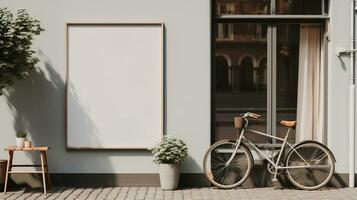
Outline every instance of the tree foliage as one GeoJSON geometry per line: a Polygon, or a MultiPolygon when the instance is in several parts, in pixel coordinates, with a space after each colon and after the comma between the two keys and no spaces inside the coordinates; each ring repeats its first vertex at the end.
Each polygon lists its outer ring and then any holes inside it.
{"type": "Polygon", "coordinates": [[[39,21],[31,16],[29,14],[25,9],[21,9],[17,11],[17,15],[15,17],[8,8],[0,8],[0,95],[2,95],[4,88],[13,84],[14,79],[24,79],[29,75],[29,71],[32,70],[39,61],[31,47],[35,35],[39,35],[41,31],[43,31],[39,21]]]}

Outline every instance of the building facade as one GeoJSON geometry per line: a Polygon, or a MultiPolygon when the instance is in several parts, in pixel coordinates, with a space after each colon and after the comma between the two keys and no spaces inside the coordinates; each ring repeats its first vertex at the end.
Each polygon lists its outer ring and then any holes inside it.
{"type": "MultiPolygon", "coordinates": [[[[48,145],[52,147],[49,157],[50,169],[58,183],[69,183],[73,177],[78,177],[75,182],[114,185],[158,185],[157,167],[152,162],[152,155],[147,151],[68,151],[65,146],[66,114],[66,38],[65,31],[67,22],[89,22],[93,23],[114,22],[139,22],[152,21],[163,22],[165,26],[165,132],[183,139],[188,144],[189,156],[182,167],[182,182],[187,185],[207,185],[202,170],[203,157],[210,144],[221,139],[234,139],[237,133],[233,125],[233,117],[248,111],[259,113],[264,117],[252,125],[259,130],[280,136],[284,135],[285,128],[278,123],[284,119],[290,120],[308,118],[304,122],[306,126],[299,127],[289,139],[293,143],[303,139],[313,139],[321,141],[329,147],[336,157],[336,175],[333,181],[336,186],[343,186],[348,183],[349,157],[349,112],[350,58],[346,56],[339,57],[334,53],[337,47],[350,48],[351,0],[259,0],[173,1],[162,0],[148,1],[139,0],[125,1],[108,0],[104,1],[44,1],[5,0],[0,2],[0,7],[8,7],[14,11],[23,7],[40,20],[45,30],[35,41],[34,46],[40,58],[39,70],[26,80],[17,82],[12,92],[0,97],[1,147],[14,143],[16,130],[20,127],[26,127],[35,145],[48,145]],[[302,97],[312,95],[313,99],[307,102],[302,97]],[[318,83],[306,83],[316,79],[318,83]],[[310,130],[302,129],[309,126],[310,130]]],[[[273,141],[250,134],[251,139],[263,146],[267,144],[280,145],[273,141]]],[[[23,155],[18,162],[32,162],[32,155],[23,155]]],[[[269,185],[269,182],[251,181],[257,185],[269,185]]],[[[258,170],[255,176],[258,180],[265,175],[258,170]]],[[[5,152],[0,152],[0,158],[7,158],[5,152]]],[[[19,182],[24,181],[23,177],[17,177],[19,182]]]]}

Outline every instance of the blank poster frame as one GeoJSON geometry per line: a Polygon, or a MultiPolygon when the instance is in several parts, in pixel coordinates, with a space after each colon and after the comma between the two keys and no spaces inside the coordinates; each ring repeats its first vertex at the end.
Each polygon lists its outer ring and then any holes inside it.
{"type": "Polygon", "coordinates": [[[161,50],[160,66],[161,74],[161,84],[160,88],[161,92],[161,112],[160,110],[161,117],[160,122],[161,120],[160,128],[161,128],[159,137],[162,138],[165,133],[165,110],[164,87],[164,71],[165,73],[164,66],[164,22],[135,22],[113,23],[105,23],[75,22],[71,22],[66,24],[65,30],[66,42],[66,76],[65,80],[66,88],[65,102],[66,104],[65,123],[66,127],[65,134],[65,141],[66,149],[70,151],[77,150],[148,150],[152,146],[144,146],[122,147],[109,147],[111,148],[103,147],[93,147],[87,146],[79,147],[69,146],[68,137],[69,128],[68,124],[69,116],[68,117],[69,109],[69,105],[68,101],[70,89],[70,78],[69,71],[70,73],[69,58],[70,60],[69,51],[69,27],[78,26],[135,26],[142,27],[159,26],[161,30],[161,42],[160,46],[161,50]]]}

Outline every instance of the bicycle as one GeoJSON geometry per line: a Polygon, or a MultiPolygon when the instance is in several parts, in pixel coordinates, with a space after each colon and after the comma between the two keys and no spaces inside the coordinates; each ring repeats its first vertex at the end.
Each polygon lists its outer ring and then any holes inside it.
{"type": "Polygon", "coordinates": [[[272,135],[248,128],[250,118],[257,119],[262,116],[254,113],[248,112],[239,117],[235,117],[235,128],[241,128],[240,134],[236,141],[224,140],[219,141],[212,145],[207,151],[205,155],[203,164],[205,176],[214,185],[220,188],[229,189],[239,186],[247,179],[251,171],[254,162],[252,154],[246,143],[256,150],[262,156],[268,161],[268,171],[274,175],[272,180],[276,182],[278,173],[285,172],[289,180],[298,188],[306,190],[315,190],[323,187],[329,182],[333,175],[336,161],[334,156],[328,148],[319,142],[313,141],[303,141],[294,145],[290,144],[287,140],[291,129],[295,129],[296,125],[296,121],[281,121],[281,123],[288,128],[287,132],[284,138],[277,137],[272,135]],[[270,157],[244,136],[246,132],[251,132],[282,141],[282,145],[278,152],[276,162],[274,156],[270,157]],[[282,154],[288,150],[285,157],[285,161],[282,161],[282,154]]]}

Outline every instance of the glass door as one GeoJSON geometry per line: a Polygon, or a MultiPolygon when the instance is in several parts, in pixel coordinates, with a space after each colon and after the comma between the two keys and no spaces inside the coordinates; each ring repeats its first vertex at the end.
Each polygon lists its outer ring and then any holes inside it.
{"type": "MultiPolygon", "coordinates": [[[[215,26],[214,52],[215,52],[213,72],[215,74],[214,78],[214,88],[215,126],[215,131],[214,140],[217,141],[223,139],[231,139],[236,138],[237,134],[233,124],[233,118],[245,112],[254,112],[263,115],[261,119],[255,120],[250,127],[263,132],[269,132],[269,127],[267,122],[270,118],[268,114],[268,91],[270,87],[268,79],[270,58],[268,58],[268,41],[271,29],[267,24],[259,23],[216,23],[215,26]]],[[[256,135],[246,135],[253,141],[259,143],[264,143],[268,142],[266,137],[256,135]]]]}
{"type": "MultiPolygon", "coordinates": [[[[236,139],[238,134],[234,126],[234,117],[238,116],[245,112],[253,112],[263,115],[261,119],[252,121],[251,128],[281,137],[285,136],[286,128],[280,124],[280,120],[301,120],[302,113],[309,109],[298,109],[298,105],[305,107],[311,105],[297,94],[305,94],[311,85],[298,80],[303,77],[312,76],[312,69],[318,69],[318,55],[314,56],[314,63],[306,65],[306,59],[300,55],[307,56],[311,45],[318,45],[325,40],[322,35],[325,31],[323,27],[328,17],[328,0],[213,0],[212,5],[212,96],[212,132],[211,143],[223,139],[236,139]],[[309,39],[309,34],[317,34],[316,29],[321,28],[321,37],[316,36],[313,40],[309,39]],[[309,70],[303,70],[299,73],[301,66],[309,70]]],[[[257,143],[276,143],[277,141],[255,134],[248,134],[249,139],[257,143]]],[[[293,129],[288,140],[293,143],[301,132],[297,133],[293,129]]],[[[318,48],[314,48],[316,55],[318,48]]],[[[303,118],[307,120],[305,113],[303,118]]]]}
{"type": "MultiPolygon", "coordinates": [[[[286,133],[286,127],[280,124],[280,120],[297,120],[298,79],[299,63],[299,59],[300,31],[300,24],[277,24],[277,41],[276,60],[277,58],[276,67],[276,109],[275,113],[276,119],[276,135],[280,137],[284,137],[286,133]]],[[[295,142],[295,129],[292,129],[289,138],[289,142],[295,142]]]]}
{"type": "MultiPolygon", "coordinates": [[[[299,64],[307,62],[298,56],[307,51],[299,48],[302,45],[311,42],[308,37],[300,38],[300,32],[304,29],[321,29],[321,35],[323,25],[318,23],[309,24],[295,23],[216,23],[215,26],[213,77],[214,83],[214,129],[213,142],[223,139],[236,139],[238,134],[234,126],[234,118],[246,112],[254,112],[262,115],[262,118],[255,120],[251,120],[250,128],[280,137],[284,137],[286,133],[287,128],[280,124],[280,120],[297,120],[298,91],[304,89],[298,85],[299,73],[299,64]]],[[[275,143],[276,141],[257,134],[248,134],[247,137],[256,143],[275,143]]],[[[295,143],[295,129],[290,132],[289,142],[295,143]]],[[[323,39],[321,36],[314,39],[319,41],[323,39]]]]}

